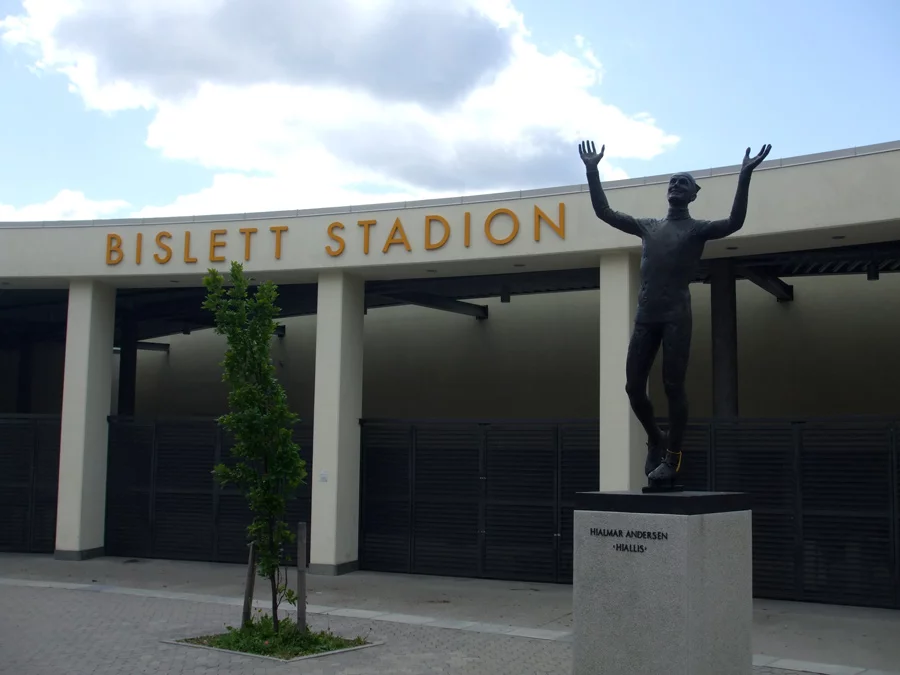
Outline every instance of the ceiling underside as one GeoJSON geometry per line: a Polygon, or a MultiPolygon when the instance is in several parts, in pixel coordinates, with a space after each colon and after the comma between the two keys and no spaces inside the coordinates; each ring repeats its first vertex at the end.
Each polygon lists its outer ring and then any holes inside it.
{"type": "MultiPolygon", "coordinates": [[[[440,277],[366,282],[366,310],[410,304],[485,318],[484,310],[466,300],[499,297],[505,299],[520,295],[597,289],[599,285],[599,270],[593,268],[457,277],[440,277]]],[[[790,287],[784,279],[813,276],[865,274],[873,278],[878,274],[900,271],[900,241],[884,243],[772,254],[732,257],[737,279],[749,279],[781,300],[790,300],[790,287]]],[[[137,339],[144,341],[173,334],[211,327],[210,317],[201,307],[206,289],[197,287],[173,289],[119,289],[117,296],[117,342],[122,324],[133,319],[136,324],[137,339]]],[[[19,290],[0,289],[0,342],[7,346],[19,344],[23,340],[64,340],[67,309],[67,291],[54,289],[19,290]]],[[[279,285],[279,305],[283,317],[315,314],[317,299],[316,284],[279,285]]],[[[709,282],[712,261],[704,260],[696,282],[709,282]]]]}

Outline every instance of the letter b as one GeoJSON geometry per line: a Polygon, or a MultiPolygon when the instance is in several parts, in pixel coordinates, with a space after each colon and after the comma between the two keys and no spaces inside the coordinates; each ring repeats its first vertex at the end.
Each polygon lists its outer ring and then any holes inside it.
{"type": "Polygon", "coordinates": [[[106,265],[116,265],[123,261],[124,255],[122,251],[122,239],[120,235],[112,233],[107,235],[106,252],[106,265]]]}

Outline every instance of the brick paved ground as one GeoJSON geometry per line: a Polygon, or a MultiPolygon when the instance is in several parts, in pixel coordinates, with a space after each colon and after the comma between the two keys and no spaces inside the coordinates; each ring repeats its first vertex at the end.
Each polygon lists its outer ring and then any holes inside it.
{"type": "MultiPolygon", "coordinates": [[[[322,615],[334,608],[346,618],[373,619],[367,614],[413,615],[443,623],[442,628],[451,628],[453,623],[468,622],[495,624],[493,633],[504,633],[503,627],[511,626],[539,633],[567,633],[572,629],[571,586],[362,572],[335,577],[308,575],[310,610],[322,615]]],[[[794,603],[755,599],[754,604],[753,647],[760,665],[776,662],[786,670],[802,670],[860,675],[864,667],[873,668],[864,675],[885,675],[885,671],[897,671],[900,660],[900,611],[794,603]],[[825,667],[815,664],[851,664],[857,667],[825,667]]],[[[210,602],[211,595],[218,604],[240,605],[246,566],[215,563],[115,558],[108,557],[76,562],[55,560],[52,555],[0,554],[0,596],[4,585],[83,584],[98,592],[101,588],[158,598],[210,602]]],[[[265,584],[256,583],[258,600],[265,601],[265,584]]]]}
{"type": "MultiPolygon", "coordinates": [[[[217,631],[239,618],[239,609],[231,606],[112,593],[100,593],[61,589],[6,586],[0,588],[0,672],[24,675],[140,675],[147,673],[175,675],[227,674],[258,675],[289,673],[309,675],[409,675],[456,674],[489,675],[569,674],[571,644],[382,622],[319,616],[310,617],[314,628],[329,627],[341,635],[365,635],[371,640],[385,640],[384,645],[345,654],[289,664],[164,643],[160,641],[217,631]]],[[[801,675],[793,671],[755,667],[754,675],[801,675]]]]}

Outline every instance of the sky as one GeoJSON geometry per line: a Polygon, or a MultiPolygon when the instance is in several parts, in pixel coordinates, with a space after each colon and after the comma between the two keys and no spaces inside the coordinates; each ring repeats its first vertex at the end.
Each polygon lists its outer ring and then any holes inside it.
{"type": "Polygon", "coordinates": [[[900,140],[900,2],[893,0],[666,1],[533,0],[0,0],[0,222],[197,215],[367,204],[584,183],[577,145],[584,137],[606,146],[600,177],[610,180],[740,163],[745,148],[773,144],[769,159],[900,140]]]}

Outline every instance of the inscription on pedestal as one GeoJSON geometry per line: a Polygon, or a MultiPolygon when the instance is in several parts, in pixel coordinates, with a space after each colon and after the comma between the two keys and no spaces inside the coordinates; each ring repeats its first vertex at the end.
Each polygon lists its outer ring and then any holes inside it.
{"type": "Polygon", "coordinates": [[[589,534],[593,537],[614,539],[612,546],[614,551],[642,554],[653,548],[642,543],[636,543],[632,540],[647,541],[667,541],[669,536],[667,532],[658,530],[654,531],[592,527],[589,534]],[[623,539],[633,541],[614,541],[623,539]]]}

